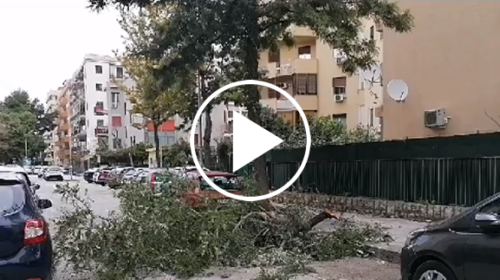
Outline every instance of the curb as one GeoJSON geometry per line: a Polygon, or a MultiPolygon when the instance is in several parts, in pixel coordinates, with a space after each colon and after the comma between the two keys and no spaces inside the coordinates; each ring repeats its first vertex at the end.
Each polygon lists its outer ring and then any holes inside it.
{"type": "Polygon", "coordinates": [[[386,249],[373,245],[369,245],[368,244],[367,249],[370,253],[371,256],[381,260],[389,262],[389,263],[400,264],[400,252],[393,251],[393,250],[386,249]]]}

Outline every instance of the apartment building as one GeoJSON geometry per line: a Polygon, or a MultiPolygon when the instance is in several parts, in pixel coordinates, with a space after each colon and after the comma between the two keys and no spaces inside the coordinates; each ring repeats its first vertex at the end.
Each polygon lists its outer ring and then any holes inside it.
{"type": "Polygon", "coordinates": [[[123,68],[117,63],[110,63],[110,73],[111,79],[106,86],[107,104],[109,104],[108,119],[109,128],[108,147],[111,149],[117,149],[129,147],[141,142],[145,142],[146,133],[144,129],[144,118],[140,115],[132,113],[133,106],[125,92],[123,92],[117,83],[121,84],[121,86],[130,88],[134,86],[134,81],[129,78],[125,78],[123,68]]]}
{"type": "Polygon", "coordinates": [[[403,1],[398,3],[402,9],[409,9],[415,18],[413,31],[403,35],[388,30],[384,35],[384,62],[383,67],[384,83],[398,79],[404,81],[408,88],[407,96],[403,101],[392,98],[384,88],[382,115],[383,119],[383,139],[394,139],[430,137],[498,131],[500,119],[500,104],[499,83],[495,73],[500,63],[500,37],[494,35],[493,29],[500,24],[498,13],[500,9],[500,2],[490,1],[475,2],[471,1],[403,1]]]}
{"type": "Polygon", "coordinates": [[[57,129],[56,128],[57,135],[56,139],[58,148],[57,161],[56,163],[65,167],[69,167],[71,164],[71,129],[69,121],[70,119],[69,108],[71,91],[70,93],[71,86],[70,80],[66,80],[63,84],[63,86],[58,89],[59,94],[58,101],[59,99],[57,110],[58,114],[57,129]]]}
{"type": "MultiPolygon", "coordinates": [[[[235,105],[232,101],[227,104],[223,103],[213,106],[210,116],[212,124],[210,147],[216,147],[218,142],[219,142],[223,139],[232,138],[233,134],[233,117],[234,111],[244,115],[247,113],[245,108],[235,105]]],[[[205,134],[206,120],[206,116],[204,113],[201,118],[202,127],[201,132],[198,123],[195,135],[195,145],[202,143],[205,134]]],[[[179,140],[190,141],[190,131],[182,130],[175,130],[175,141],[181,141],[179,140]]],[[[177,115],[174,119],[176,124],[183,124],[185,120],[178,116],[177,115]]]]}
{"type": "MultiPolygon", "coordinates": [[[[330,47],[317,37],[309,28],[294,26],[289,29],[295,40],[294,47],[281,46],[277,52],[272,52],[268,50],[261,52],[259,64],[262,70],[267,72],[266,81],[281,87],[294,97],[307,115],[316,117],[329,116],[345,124],[350,129],[360,125],[378,128],[380,122],[374,110],[382,103],[380,77],[375,77],[379,71],[380,66],[374,67],[373,71],[364,71],[352,76],[345,75],[340,66],[345,57],[341,51],[330,47]]],[[[277,111],[288,122],[295,124],[300,120],[299,114],[290,101],[274,90],[263,88],[261,92],[261,103],[277,111]]],[[[373,39],[382,50],[383,34],[382,28],[367,19],[359,33],[360,37],[373,39]]],[[[377,58],[381,63],[381,55],[377,58]]]]}
{"type": "MultiPolygon", "coordinates": [[[[47,146],[46,150],[44,151],[45,157],[44,161],[50,164],[54,164],[55,158],[54,147],[56,146],[54,139],[56,131],[52,130],[54,131],[49,131],[45,132],[43,136],[45,143],[47,146]]],[[[53,113],[53,112],[57,111],[59,102],[58,100],[59,96],[59,92],[56,90],[52,90],[47,93],[47,96],[45,102],[46,106],[45,110],[47,114],[53,113]]]]}

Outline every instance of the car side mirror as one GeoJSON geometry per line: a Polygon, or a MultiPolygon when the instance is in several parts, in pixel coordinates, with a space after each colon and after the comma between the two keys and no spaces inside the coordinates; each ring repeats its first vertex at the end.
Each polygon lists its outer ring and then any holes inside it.
{"type": "Polygon", "coordinates": [[[33,187],[35,190],[39,190],[40,189],[40,185],[38,184],[34,184],[33,187]]]}
{"type": "Polygon", "coordinates": [[[43,209],[47,209],[52,207],[52,202],[50,200],[46,199],[40,199],[37,201],[38,207],[38,208],[43,209]]]}
{"type": "Polygon", "coordinates": [[[495,214],[485,213],[477,213],[475,216],[475,221],[477,225],[481,228],[486,230],[495,229],[500,229],[500,218],[499,216],[495,214]]]}

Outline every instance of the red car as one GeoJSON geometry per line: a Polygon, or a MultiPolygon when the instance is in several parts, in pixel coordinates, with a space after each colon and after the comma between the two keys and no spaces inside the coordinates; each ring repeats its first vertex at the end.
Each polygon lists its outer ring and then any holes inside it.
{"type": "MultiPolygon", "coordinates": [[[[207,199],[210,201],[217,201],[224,200],[229,198],[218,192],[209,185],[198,172],[191,172],[186,175],[188,180],[192,181],[193,185],[192,190],[188,191],[184,196],[189,205],[193,207],[203,206],[207,199]]],[[[216,171],[207,171],[206,174],[217,186],[231,193],[241,195],[241,190],[239,187],[242,177],[236,174],[216,171]]]]}

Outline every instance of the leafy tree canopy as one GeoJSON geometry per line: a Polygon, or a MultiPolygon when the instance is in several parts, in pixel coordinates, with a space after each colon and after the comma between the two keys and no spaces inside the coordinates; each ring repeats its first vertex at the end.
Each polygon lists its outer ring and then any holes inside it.
{"type": "Polygon", "coordinates": [[[15,161],[20,161],[25,155],[25,140],[28,144],[28,157],[35,158],[39,156],[46,149],[46,144],[44,143],[43,134],[53,130],[55,126],[54,122],[56,115],[55,113],[46,114],[44,106],[38,99],[31,99],[29,95],[26,91],[20,89],[13,92],[0,103],[0,122],[3,128],[0,135],[2,144],[0,147],[0,161],[8,162],[15,161]]]}

